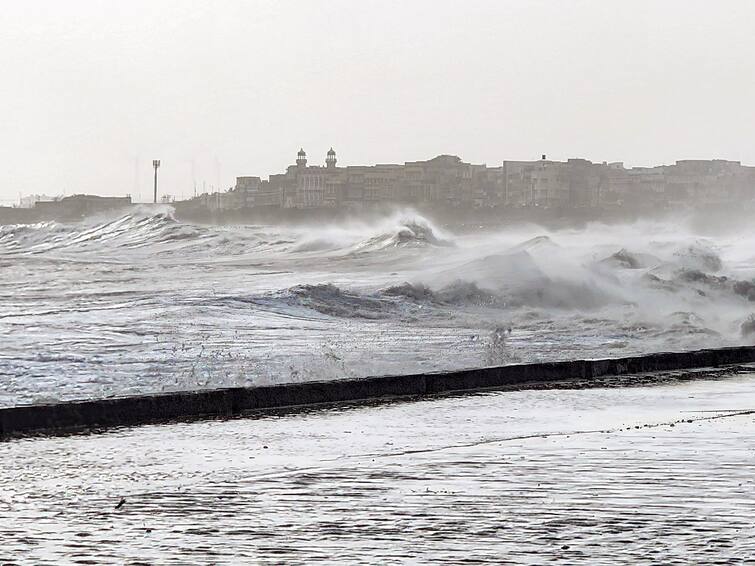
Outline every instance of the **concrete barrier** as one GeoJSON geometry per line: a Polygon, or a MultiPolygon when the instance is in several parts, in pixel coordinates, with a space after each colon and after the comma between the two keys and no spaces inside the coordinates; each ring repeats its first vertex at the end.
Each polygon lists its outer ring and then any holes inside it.
{"type": "Polygon", "coordinates": [[[373,400],[388,397],[406,397],[500,388],[550,382],[597,382],[601,377],[687,369],[715,367],[755,362],[755,346],[747,346],[672,353],[659,353],[614,359],[580,360],[544,363],[521,364],[454,371],[287,384],[269,386],[192,391],[52,404],[0,408],[0,438],[39,433],[59,433],[189,419],[240,415],[251,411],[289,407],[373,400]]]}

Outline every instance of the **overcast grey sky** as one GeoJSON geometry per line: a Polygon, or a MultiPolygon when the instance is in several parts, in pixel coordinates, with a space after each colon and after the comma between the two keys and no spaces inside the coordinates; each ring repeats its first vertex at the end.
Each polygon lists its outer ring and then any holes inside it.
{"type": "Polygon", "coordinates": [[[150,195],[152,158],[162,158],[161,183],[164,192],[189,196],[193,190],[192,166],[198,184],[230,186],[237,175],[261,175],[282,171],[302,145],[312,162],[321,162],[332,144],[341,164],[403,162],[451,152],[475,163],[497,164],[504,159],[584,157],[596,161],[624,161],[629,165],[651,165],[683,158],[728,158],[755,165],[755,1],[671,0],[503,1],[464,0],[192,1],[183,0],[65,1],[3,0],[0,5],[0,200],[18,199],[18,193],[82,193],[150,195]]]}

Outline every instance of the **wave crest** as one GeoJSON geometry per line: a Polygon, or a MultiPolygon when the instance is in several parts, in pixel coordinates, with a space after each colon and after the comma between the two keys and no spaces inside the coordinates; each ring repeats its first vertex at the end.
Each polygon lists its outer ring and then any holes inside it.
{"type": "Polygon", "coordinates": [[[354,251],[372,251],[400,247],[452,246],[455,244],[450,240],[440,236],[438,228],[434,227],[429,221],[421,217],[415,217],[407,219],[402,219],[394,226],[364,240],[354,247],[354,251]]]}

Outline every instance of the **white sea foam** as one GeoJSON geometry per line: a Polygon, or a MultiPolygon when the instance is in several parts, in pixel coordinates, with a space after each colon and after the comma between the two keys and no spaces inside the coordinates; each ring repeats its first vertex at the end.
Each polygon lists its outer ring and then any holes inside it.
{"type": "Polygon", "coordinates": [[[549,230],[539,226],[518,226],[457,235],[410,209],[377,220],[302,226],[203,226],[177,221],[169,207],[94,218],[75,224],[46,223],[0,227],[0,335],[4,341],[0,357],[1,405],[57,396],[67,398],[152,391],[468,367],[497,361],[555,359],[751,342],[755,308],[755,265],[753,236],[741,233],[703,234],[684,222],[589,225],[581,229],[549,230]]]}

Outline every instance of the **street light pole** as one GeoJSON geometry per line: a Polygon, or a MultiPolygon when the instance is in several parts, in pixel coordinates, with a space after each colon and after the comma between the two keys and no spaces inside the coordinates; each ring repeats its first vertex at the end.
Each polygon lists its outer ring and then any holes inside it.
{"type": "Polygon", "coordinates": [[[158,178],[158,169],[161,163],[160,160],[153,160],[154,174],[154,203],[157,204],[158,178]]]}

